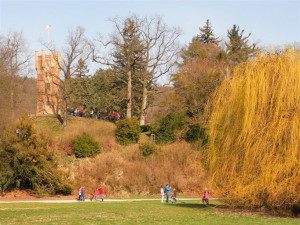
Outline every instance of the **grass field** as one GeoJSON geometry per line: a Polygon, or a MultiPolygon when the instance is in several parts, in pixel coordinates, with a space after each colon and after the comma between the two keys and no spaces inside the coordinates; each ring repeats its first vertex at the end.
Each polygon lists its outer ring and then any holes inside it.
{"type": "Polygon", "coordinates": [[[212,202],[211,206],[205,206],[196,201],[179,202],[178,204],[162,204],[158,201],[146,201],[142,202],[95,202],[73,203],[18,203],[0,204],[0,224],[91,224],[203,224],[207,225],[212,224],[220,224],[224,225],[229,224],[268,224],[272,225],[281,224],[299,224],[300,221],[296,219],[276,218],[269,218],[250,214],[244,215],[240,213],[226,212],[218,201],[212,202]]]}

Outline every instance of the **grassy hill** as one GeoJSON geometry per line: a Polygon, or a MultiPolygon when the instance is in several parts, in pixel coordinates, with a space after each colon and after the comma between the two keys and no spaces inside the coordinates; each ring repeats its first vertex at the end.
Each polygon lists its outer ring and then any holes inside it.
{"type": "MultiPolygon", "coordinates": [[[[92,193],[100,184],[104,186],[106,193],[110,196],[149,195],[158,195],[160,186],[169,183],[170,185],[186,195],[193,195],[202,193],[204,188],[210,188],[207,176],[201,164],[201,153],[193,150],[189,144],[183,141],[164,146],[159,146],[161,149],[161,153],[147,157],[142,156],[139,150],[139,143],[127,146],[122,146],[117,143],[114,135],[116,128],[115,124],[105,121],[76,117],[69,117],[69,125],[65,130],[61,128],[59,121],[54,116],[42,116],[40,117],[34,117],[34,123],[38,133],[47,137],[50,148],[54,149],[59,157],[60,166],[69,171],[74,181],[74,190],[76,190],[81,186],[85,185],[88,193],[92,193]],[[98,141],[103,150],[100,154],[93,158],[89,158],[79,159],[75,158],[72,148],[72,140],[84,132],[88,133],[98,141]]],[[[143,133],[140,142],[144,142],[148,140],[148,136],[143,133]]]]}

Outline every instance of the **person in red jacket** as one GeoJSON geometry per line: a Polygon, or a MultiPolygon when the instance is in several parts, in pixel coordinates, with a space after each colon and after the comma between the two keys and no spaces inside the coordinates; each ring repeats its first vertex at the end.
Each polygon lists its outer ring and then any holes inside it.
{"type": "Polygon", "coordinates": [[[98,189],[99,191],[100,196],[102,200],[103,202],[104,200],[104,196],[103,198],[104,190],[102,186],[98,189]]]}

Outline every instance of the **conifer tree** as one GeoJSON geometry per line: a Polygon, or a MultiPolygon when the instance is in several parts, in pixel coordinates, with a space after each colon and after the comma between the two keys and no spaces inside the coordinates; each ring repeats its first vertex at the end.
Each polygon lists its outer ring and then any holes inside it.
{"type": "Polygon", "coordinates": [[[244,36],[244,30],[240,30],[239,25],[238,27],[235,23],[232,28],[232,29],[227,31],[227,36],[229,39],[229,43],[226,43],[228,54],[230,61],[234,64],[238,64],[242,62],[247,60],[249,57],[253,56],[257,53],[258,49],[255,43],[251,45],[249,45],[249,38],[251,35],[251,33],[247,34],[249,35],[244,36]]]}
{"type": "Polygon", "coordinates": [[[195,40],[200,40],[202,42],[206,44],[217,44],[221,41],[216,38],[212,28],[211,24],[207,18],[206,23],[203,27],[201,27],[199,28],[200,32],[200,34],[196,36],[195,40]]]}
{"type": "Polygon", "coordinates": [[[140,88],[137,87],[140,85],[139,79],[142,68],[143,62],[143,50],[144,48],[141,40],[138,26],[136,21],[133,16],[132,18],[126,18],[123,23],[118,36],[113,39],[114,44],[113,61],[112,68],[114,72],[118,75],[117,77],[122,83],[126,85],[127,89],[127,117],[131,118],[133,111],[131,110],[135,110],[135,113],[139,109],[140,105],[139,101],[141,93],[139,93],[140,88]],[[135,92],[132,91],[135,90],[135,92]]]}
{"type": "Polygon", "coordinates": [[[89,70],[87,65],[85,61],[81,58],[80,58],[75,66],[74,78],[71,81],[71,87],[70,106],[75,107],[84,106],[88,107],[92,107],[94,104],[93,97],[95,93],[92,81],[89,75],[89,70]]]}

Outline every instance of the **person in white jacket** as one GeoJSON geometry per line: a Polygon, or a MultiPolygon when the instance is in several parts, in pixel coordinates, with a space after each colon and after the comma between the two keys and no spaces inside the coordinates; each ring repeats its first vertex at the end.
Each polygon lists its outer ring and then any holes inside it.
{"type": "Polygon", "coordinates": [[[162,184],[161,186],[160,192],[161,198],[161,203],[163,203],[164,199],[164,189],[162,184]]]}

